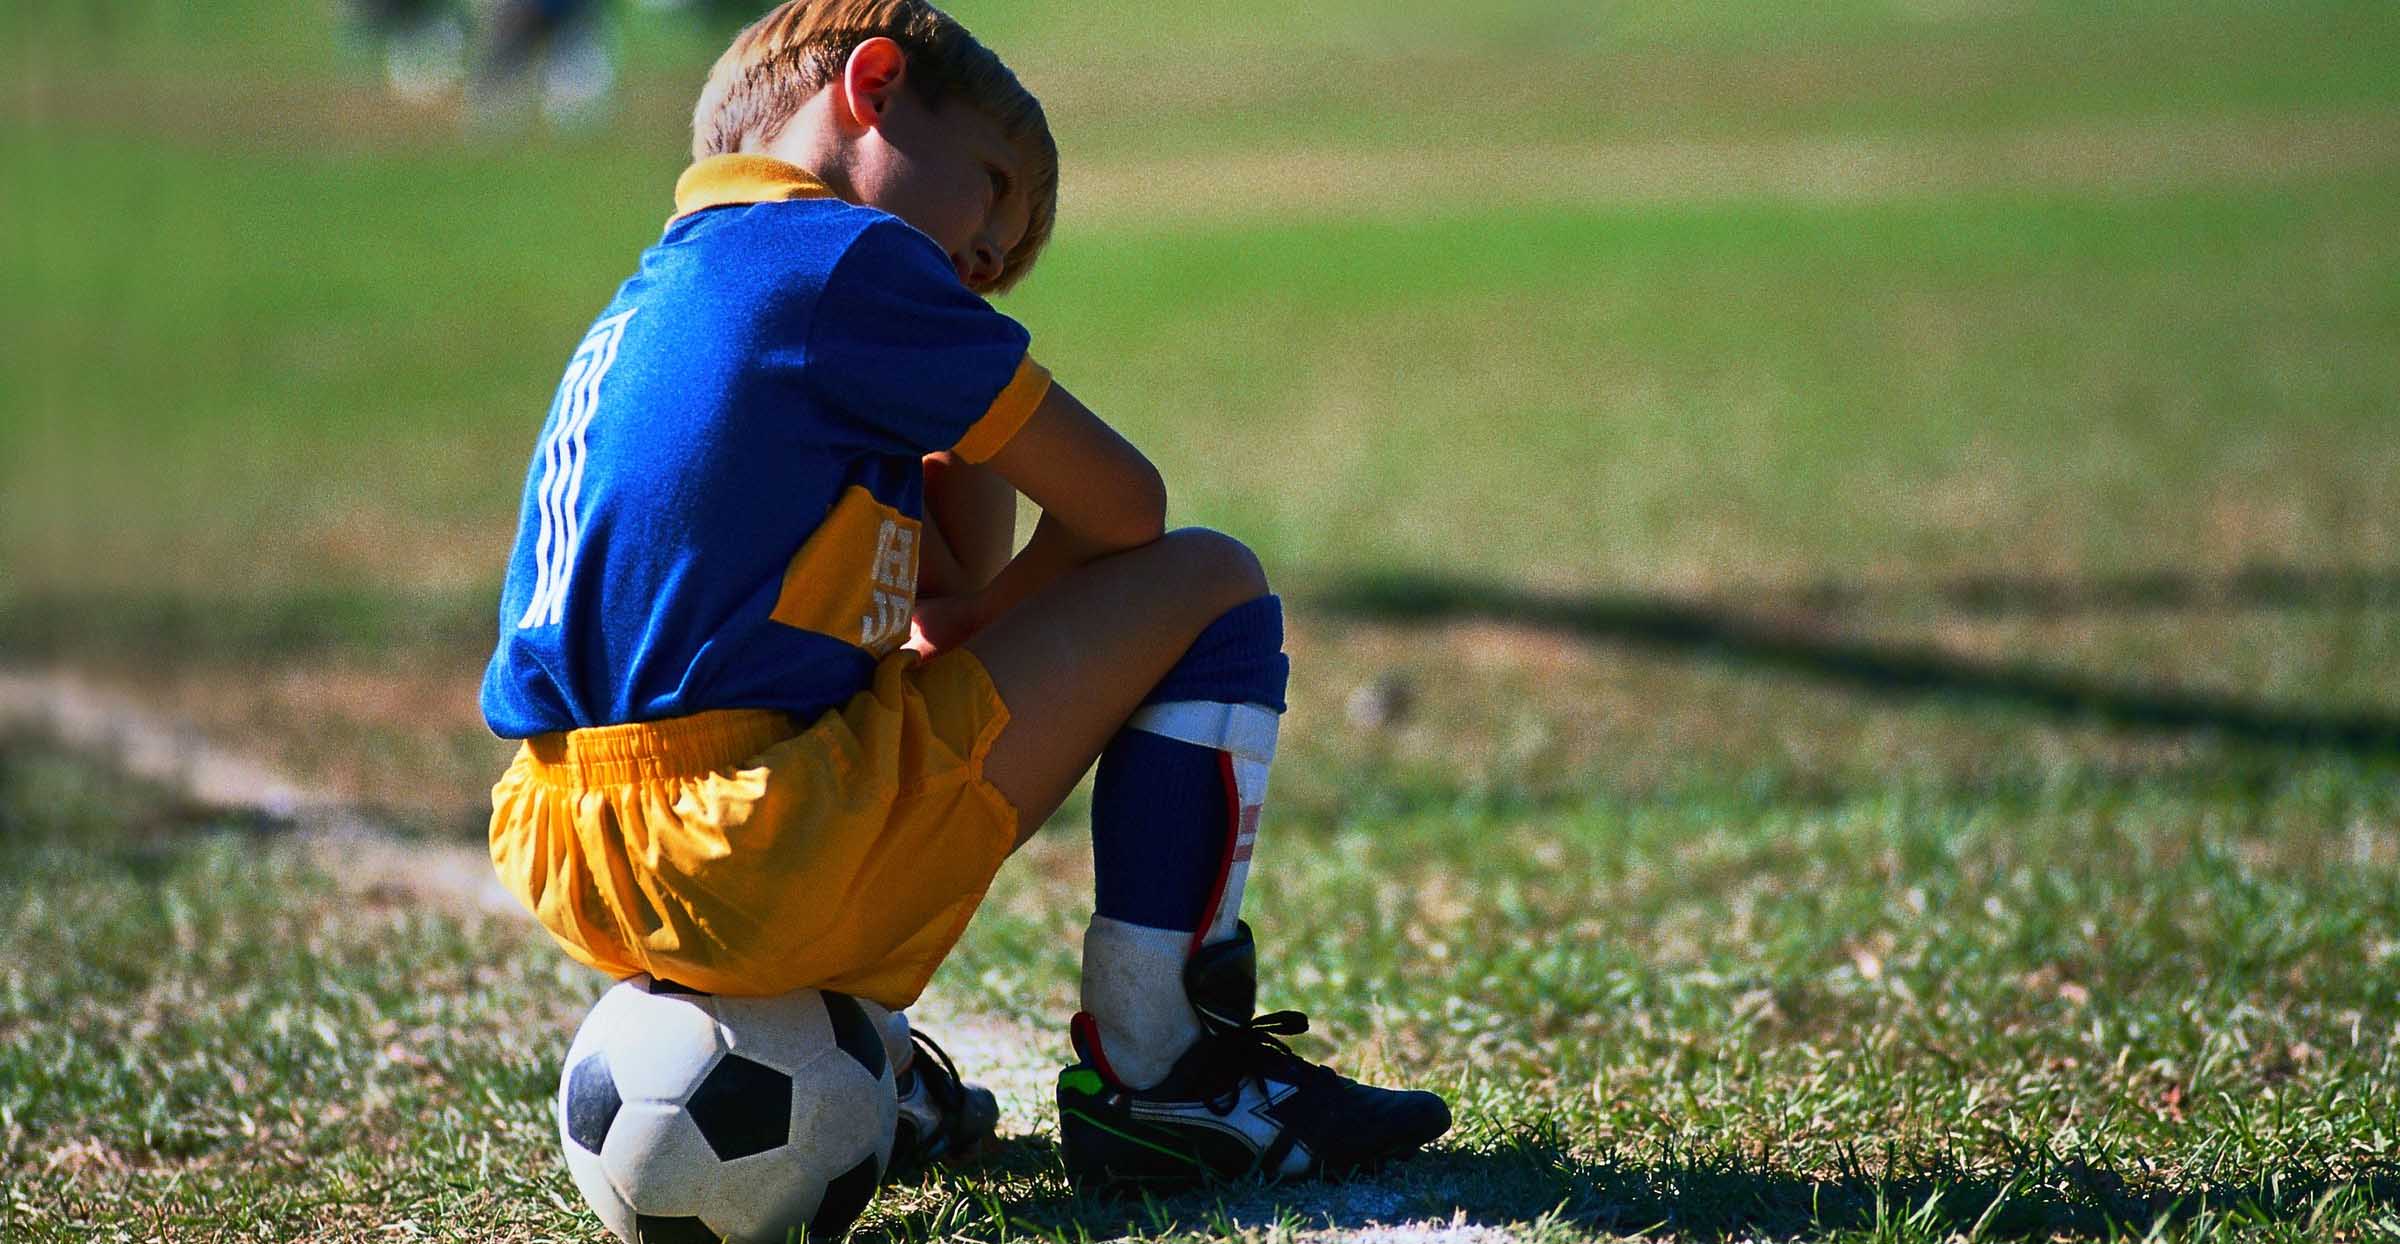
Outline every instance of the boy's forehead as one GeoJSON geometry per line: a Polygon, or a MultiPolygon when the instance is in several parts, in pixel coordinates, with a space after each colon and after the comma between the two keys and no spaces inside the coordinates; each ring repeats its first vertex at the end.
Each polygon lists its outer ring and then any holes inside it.
{"type": "Polygon", "coordinates": [[[1004,123],[985,109],[963,101],[955,101],[943,110],[942,121],[988,158],[1004,162],[1004,166],[1012,173],[1020,172],[1030,160],[1030,153],[1010,136],[1004,123]]]}

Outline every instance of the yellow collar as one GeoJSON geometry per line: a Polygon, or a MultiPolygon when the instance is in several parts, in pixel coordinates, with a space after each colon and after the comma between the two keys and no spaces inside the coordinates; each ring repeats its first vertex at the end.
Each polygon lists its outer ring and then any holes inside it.
{"type": "Polygon", "coordinates": [[[675,189],[676,219],[710,207],[765,202],[831,197],[833,192],[809,172],[789,163],[760,155],[720,154],[695,162],[680,175],[675,189]]]}

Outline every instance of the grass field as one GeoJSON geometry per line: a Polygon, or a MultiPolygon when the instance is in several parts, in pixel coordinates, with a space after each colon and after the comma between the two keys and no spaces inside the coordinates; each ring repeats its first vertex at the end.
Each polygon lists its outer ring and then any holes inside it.
{"type": "MultiPolygon", "coordinates": [[[[1041,1095],[1063,1042],[1090,879],[1077,806],[1025,854],[936,984],[933,1010],[1003,1089],[1012,1142],[992,1163],[885,1192],[865,1224],[890,1239],[1114,1236],[1940,1239],[2359,1239],[2400,1237],[2400,509],[2400,11],[2381,3],[1366,4],[1275,6],[957,6],[1051,104],[1066,160],[1058,244],[1009,309],[1056,372],[1161,463],[1177,520],[1225,527],[1257,546],[1293,608],[1294,703],[1251,908],[1267,948],[1267,1002],[1312,1013],[1311,1053],[1451,1093],[1461,1123],[1436,1152],[1382,1180],[1141,1204],[1079,1198],[1063,1186],[1041,1095]]],[[[38,1],[1,10],[0,417],[0,671],[72,672],[367,810],[429,860],[471,855],[501,747],[480,729],[473,698],[526,456],[566,352],[664,216],[703,40],[650,15],[629,31],[623,110],[604,131],[459,137],[455,109],[388,102],[318,5],[38,1]]],[[[600,1238],[557,1163],[547,1102],[568,1031],[598,990],[519,921],[397,872],[365,878],[300,825],[209,809],[26,732],[0,745],[0,1239],[600,1238]]]]}

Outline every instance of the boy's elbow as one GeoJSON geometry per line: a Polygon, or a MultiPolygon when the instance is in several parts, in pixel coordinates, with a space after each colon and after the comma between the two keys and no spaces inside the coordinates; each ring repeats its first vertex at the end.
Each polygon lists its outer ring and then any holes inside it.
{"type": "Polygon", "coordinates": [[[1166,481],[1159,477],[1159,470],[1145,461],[1138,472],[1121,479],[1121,485],[1109,491],[1109,504],[1091,517],[1090,526],[1085,526],[1085,537],[1113,548],[1139,548],[1166,534],[1166,481]]]}
{"type": "Polygon", "coordinates": [[[1149,544],[1161,538],[1165,531],[1167,496],[1164,481],[1155,468],[1144,462],[1144,469],[1136,487],[1129,490],[1127,501],[1118,517],[1118,528],[1111,533],[1112,542],[1128,548],[1149,544]]]}

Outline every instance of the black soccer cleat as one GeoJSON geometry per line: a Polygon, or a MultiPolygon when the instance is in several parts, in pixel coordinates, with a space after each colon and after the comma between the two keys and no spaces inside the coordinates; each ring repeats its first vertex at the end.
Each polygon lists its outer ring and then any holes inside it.
{"type": "Polygon", "coordinates": [[[1185,984],[1205,1033],[1156,1086],[1133,1090],[1115,1079],[1099,1046],[1097,1027],[1088,1015],[1077,1015],[1072,1031],[1079,1062],[1060,1073],[1058,1091],[1063,1157],[1071,1178],[1079,1184],[1178,1183],[1257,1176],[1270,1182],[1368,1172],[1443,1135],[1452,1122],[1446,1102],[1431,1092],[1393,1090],[1364,1085],[1298,1057],[1278,1037],[1307,1031],[1306,1018],[1293,1010],[1254,1017],[1255,951],[1246,923],[1234,939],[1201,949],[1186,966],[1185,984]]]}
{"type": "Polygon", "coordinates": [[[966,1157],[988,1145],[996,1133],[998,1110],[995,1095],[985,1087],[964,1082],[947,1053],[929,1037],[911,1027],[910,1037],[919,1048],[909,1067],[897,1076],[899,1111],[893,1150],[886,1170],[903,1176],[932,1163],[966,1157]]]}

